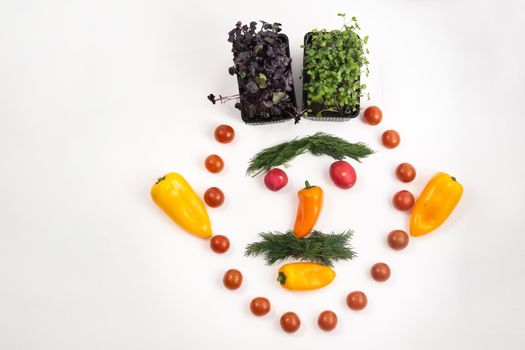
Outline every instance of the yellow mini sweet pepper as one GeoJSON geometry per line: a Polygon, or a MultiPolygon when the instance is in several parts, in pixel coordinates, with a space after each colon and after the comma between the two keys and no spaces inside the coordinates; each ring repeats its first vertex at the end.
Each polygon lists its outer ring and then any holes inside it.
{"type": "Polygon", "coordinates": [[[291,263],[283,265],[279,270],[277,279],[284,288],[291,290],[312,290],[322,288],[330,284],[336,275],[335,271],[327,266],[315,263],[303,262],[298,262],[296,263],[291,263]]]}
{"type": "Polygon", "coordinates": [[[434,230],[444,223],[459,202],[463,192],[463,187],[455,178],[445,173],[437,172],[427,184],[413,207],[410,219],[410,232],[412,236],[420,236],[428,233],[434,230]]]}
{"type": "Polygon", "coordinates": [[[212,234],[211,226],[208,214],[202,202],[185,179],[179,173],[169,173],[158,179],[151,189],[151,195],[153,200],[172,220],[189,233],[202,238],[210,238],[212,234]]]}

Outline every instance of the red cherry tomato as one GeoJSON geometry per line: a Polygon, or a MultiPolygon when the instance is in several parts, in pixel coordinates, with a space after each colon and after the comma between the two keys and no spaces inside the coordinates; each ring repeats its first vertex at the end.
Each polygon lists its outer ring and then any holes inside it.
{"type": "Polygon", "coordinates": [[[389,279],[391,272],[390,267],[385,263],[380,262],[373,265],[370,272],[373,279],[379,282],[383,282],[389,279]]]}
{"type": "Polygon", "coordinates": [[[286,312],[281,316],[280,321],[281,328],[286,332],[289,333],[293,333],[297,331],[300,327],[301,323],[299,318],[296,313],[292,312],[286,312]]]}
{"type": "Polygon", "coordinates": [[[375,125],[379,124],[382,120],[382,112],[380,108],[376,106],[370,106],[365,109],[364,115],[364,119],[367,123],[371,125],[375,125]]]}
{"type": "Polygon", "coordinates": [[[393,249],[396,250],[401,250],[407,247],[409,242],[409,237],[407,233],[401,230],[393,230],[395,231],[391,231],[387,237],[387,241],[389,246],[393,249]]]}
{"type": "Polygon", "coordinates": [[[400,136],[398,132],[394,130],[386,130],[382,135],[382,142],[385,147],[389,148],[393,148],[397,147],[400,143],[400,136]]]}
{"type": "Polygon", "coordinates": [[[405,190],[402,190],[398,192],[393,196],[393,204],[395,208],[399,210],[404,211],[411,209],[414,204],[414,200],[415,201],[413,196],[409,191],[405,190]]]}
{"type": "Polygon", "coordinates": [[[239,270],[235,269],[231,269],[227,271],[226,271],[223,277],[223,283],[225,287],[231,290],[235,290],[239,288],[242,285],[243,279],[242,273],[239,270]]]}
{"type": "Polygon", "coordinates": [[[212,187],[208,189],[207,189],[204,195],[204,200],[208,206],[212,207],[213,208],[220,207],[224,202],[224,195],[222,191],[218,188],[216,187],[212,187]]]}
{"type": "Polygon", "coordinates": [[[337,316],[333,311],[327,310],[321,313],[318,318],[318,325],[322,330],[327,331],[331,331],[336,328],[338,320],[337,316]]]}
{"type": "Polygon", "coordinates": [[[407,163],[400,163],[396,168],[395,173],[397,178],[401,181],[407,183],[413,181],[416,176],[416,171],[414,167],[411,164],[407,163]]]}
{"type": "Polygon", "coordinates": [[[229,250],[230,244],[229,240],[226,236],[220,235],[216,235],[215,237],[214,235],[210,241],[210,246],[213,251],[220,254],[224,253],[229,250]]]}
{"type": "Polygon", "coordinates": [[[252,313],[256,316],[263,316],[267,314],[270,310],[271,306],[270,302],[267,298],[263,297],[256,297],[251,301],[250,305],[250,309],[252,313]]]}
{"type": "Polygon", "coordinates": [[[215,154],[213,154],[208,156],[205,160],[205,165],[206,169],[212,173],[218,173],[222,171],[224,166],[224,163],[221,157],[215,154]]]}
{"type": "Polygon", "coordinates": [[[330,176],[335,185],[340,188],[345,189],[349,189],[355,185],[356,181],[356,173],[353,167],[348,163],[344,161],[340,160],[335,162],[331,164],[330,169],[330,176]]]}
{"type": "Polygon", "coordinates": [[[355,311],[359,311],[364,309],[366,307],[367,303],[367,298],[366,294],[360,291],[353,291],[347,295],[347,297],[346,301],[349,308],[355,311]]]}
{"type": "Polygon", "coordinates": [[[221,143],[229,143],[234,139],[235,133],[234,129],[231,126],[223,124],[224,125],[219,125],[215,130],[214,135],[216,140],[221,143]]]}

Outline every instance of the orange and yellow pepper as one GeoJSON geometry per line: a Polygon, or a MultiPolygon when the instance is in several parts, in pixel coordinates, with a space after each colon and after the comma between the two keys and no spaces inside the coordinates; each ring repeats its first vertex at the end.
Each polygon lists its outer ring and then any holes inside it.
{"type": "Polygon", "coordinates": [[[327,266],[315,263],[305,262],[297,262],[283,265],[279,270],[277,279],[282,286],[287,289],[299,291],[300,290],[312,290],[322,288],[326,286],[332,282],[336,275],[335,271],[327,266]]]}
{"type": "Polygon", "coordinates": [[[210,238],[212,234],[211,226],[208,214],[202,202],[185,179],[179,173],[168,173],[158,179],[151,189],[151,195],[153,200],[172,220],[189,233],[201,238],[210,238]]]}
{"type": "Polygon", "coordinates": [[[317,186],[311,186],[307,180],[305,183],[305,188],[300,190],[298,193],[299,202],[293,231],[295,236],[299,238],[303,238],[311,232],[315,225],[323,207],[323,190],[317,186]]]}
{"type": "Polygon", "coordinates": [[[412,236],[420,236],[428,233],[434,230],[444,223],[456,206],[462,196],[463,188],[461,184],[453,177],[445,173],[437,172],[430,180],[427,184],[413,207],[410,219],[410,232],[412,236]]]}

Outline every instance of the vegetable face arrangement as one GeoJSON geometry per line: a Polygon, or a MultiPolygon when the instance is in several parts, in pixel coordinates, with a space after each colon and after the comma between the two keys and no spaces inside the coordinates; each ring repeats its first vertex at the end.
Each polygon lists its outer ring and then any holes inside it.
{"type": "MultiPolygon", "coordinates": [[[[325,234],[313,230],[323,207],[324,196],[323,191],[319,186],[313,186],[305,180],[305,187],[298,192],[298,204],[295,222],[293,230],[286,233],[264,233],[260,234],[262,241],[248,245],[245,254],[249,256],[264,255],[268,264],[291,258],[305,262],[292,263],[282,266],[278,273],[277,281],[285,288],[291,290],[310,290],[322,288],[330,284],[335,277],[335,273],[329,266],[333,266],[333,261],[352,259],[356,255],[348,244],[352,234],[351,230],[341,234],[325,234]]],[[[320,133],[311,136],[294,140],[265,149],[252,158],[247,173],[260,172],[285,163],[308,150],[315,156],[326,154],[338,159],[349,157],[358,160],[374,153],[368,146],[362,143],[353,144],[334,136],[320,133]]],[[[338,175],[337,181],[342,182],[347,175],[333,169],[333,164],[330,171],[338,175]]],[[[350,176],[351,185],[346,184],[341,188],[350,188],[355,182],[355,171],[350,176]]],[[[342,166],[346,171],[348,163],[343,162],[342,166]]]]}
{"type": "MultiPolygon", "coordinates": [[[[349,230],[339,233],[323,233],[315,228],[325,200],[329,200],[332,190],[349,190],[357,184],[357,171],[348,161],[359,162],[375,152],[363,142],[352,143],[333,135],[318,132],[312,135],[294,139],[263,149],[250,159],[246,174],[254,177],[265,172],[264,184],[272,193],[281,190],[289,181],[287,174],[278,167],[288,165],[296,157],[305,153],[315,156],[327,155],[335,160],[327,171],[334,186],[324,189],[308,181],[298,190],[295,222],[292,229],[259,233],[260,240],[247,245],[244,254],[248,257],[262,257],[268,265],[283,263],[276,271],[275,286],[294,292],[312,291],[329,286],[336,276],[334,264],[355,259],[357,255],[350,243],[354,231],[349,230]]],[[[287,39],[280,34],[280,25],[263,22],[261,30],[257,31],[255,21],[248,26],[239,24],[228,34],[233,47],[235,66],[230,68],[230,73],[238,76],[240,95],[237,107],[241,109],[245,120],[250,123],[268,122],[298,116],[293,93],[287,39]]],[[[362,39],[354,32],[359,26],[353,17],[351,25],[345,25],[341,31],[314,31],[309,35],[305,52],[307,100],[309,117],[324,118],[327,111],[345,115],[355,113],[359,108],[359,97],[364,87],[360,82],[360,71],[368,62],[364,56],[366,37],[362,39]]],[[[210,240],[209,245],[213,252],[228,256],[230,252],[230,240],[224,235],[213,235],[206,207],[185,179],[179,173],[168,173],[157,180],[151,188],[152,199],[173,221],[190,234],[210,240]]],[[[401,213],[410,213],[410,235],[416,237],[427,234],[441,226],[456,207],[463,193],[463,187],[455,178],[445,173],[439,172],[433,176],[416,200],[408,189],[399,189],[390,199],[393,207],[401,213]]],[[[393,251],[402,251],[408,247],[411,238],[404,230],[396,229],[387,234],[385,241],[393,251]]],[[[242,287],[244,279],[242,271],[229,267],[222,277],[224,287],[233,292],[242,287]]],[[[366,308],[368,301],[367,295],[362,290],[353,290],[345,296],[348,309],[358,312],[366,308]]],[[[393,170],[391,175],[407,186],[416,178],[416,168],[404,161],[393,170]]],[[[271,303],[267,297],[257,296],[247,306],[255,317],[270,317],[271,303]]],[[[224,192],[219,187],[211,186],[203,195],[204,201],[210,209],[226,205],[224,192]]],[[[370,280],[387,284],[392,272],[387,263],[380,261],[369,268],[370,280]]],[[[278,319],[284,332],[293,333],[300,329],[301,320],[295,312],[287,310],[278,319]]],[[[337,327],[338,315],[330,310],[325,310],[317,315],[317,324],[322,331],[331,331],[337,327]]],[[[386,150],[399,147],[401,138],[397,131],[391,129],[375,135],[386,150]]],[[[235,139],[235,131],[231,126],[222,124],[215,129],[213,136],[217,142],[228,145],[235,139]]],[[[214,176],[220,177],[226,162],[218,155],[212,154],[205,159],[204,166],[214,176]]],[[[382,122],[383,113],[378,106],[368,106],[362,115],[366,125],[375,126],[382,122]]],[[[209,95],[209,100],[223,102],[232,98],[209,95]]]]}

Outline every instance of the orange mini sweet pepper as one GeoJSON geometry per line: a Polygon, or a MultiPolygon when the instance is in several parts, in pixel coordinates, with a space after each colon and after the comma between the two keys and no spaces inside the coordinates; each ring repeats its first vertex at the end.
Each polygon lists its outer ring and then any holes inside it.
{"type": "Polygon", "coordinates": [[[299,201],[296,218],[293,231],[295,236],[299,238],[303,238],[311,232],[315,225],[322,209],[323,205],[323,192],[321,188],[317,186],[311,186],[307,180],[305,183],[305,188],[299,191],[298,194],[299,201]]]}
{"type": "Polygon", "coordinates": [[[445,173],[437,172],[430,180],[427,184],[413,207],[410,219],[410,232],[412,236],[420,236],[428,233],[434,230],[444,223],[459,202],[463,192],[463,187],[455,178],[445,173]]]}

